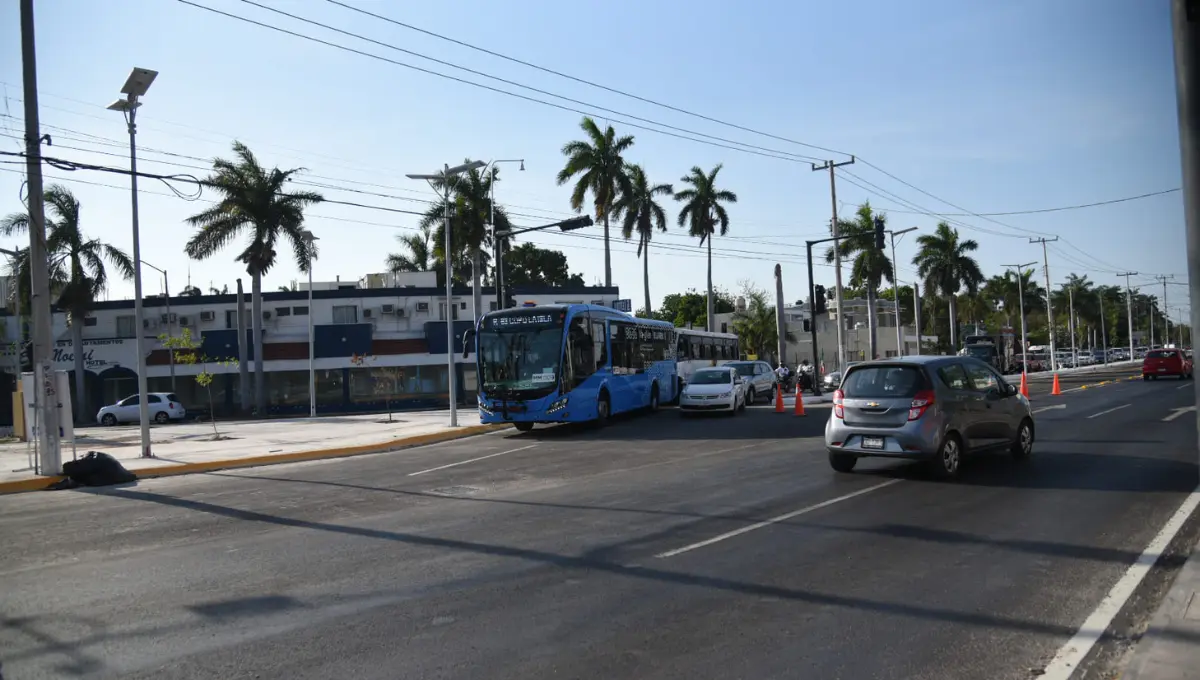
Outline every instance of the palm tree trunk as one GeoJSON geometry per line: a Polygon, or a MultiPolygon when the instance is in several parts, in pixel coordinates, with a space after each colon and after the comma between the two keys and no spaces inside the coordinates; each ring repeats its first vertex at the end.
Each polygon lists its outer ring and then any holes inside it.
{"type": "Polygon", "coordinates": [[[651,299],[649,284],[648,261],[648,255],[649,241],[644,243],[642,252],[644,275],[644,297],[646,318],[652,318],[651,299]]]}
{"type": "Polygon", "coordinates": [[[957,339],[957,304],[955,295],[948,295],[949,324],[949,333],[951,349],[952,354],[957,352],[958,348],[957,339]]]}
{"type": "Polygon", "coordinates": [[[707,240],[707,311],[706,330],[711,332],[715,329],[714,314],[714,301],[713,294],[711,249],[712,239],[712,234],[710,233],[707,240]]]}
{"type": "Polygon", "coordinates": [[[71,314],[71,332],[74,358],[75,390],[74,414],[76,423],[83,423],[82,415],[88,411],[88,401],[86,397],[85,362],[83,351],[83,315],[71,314]]]}
{"type": "Polygon", "coordinates": [[[254,392],[255,402],[258,417],[266,417],[265,383],[263,353],[262,304],[261,274],[255,272],[252,276],[252,320],[255,372],[254,392]]]}
{"type": "Polygon", "coordinates": [[[606,211],[604,218],[604,246],[605,268],[605,287],[610,289],[612,285],[611,270],[609,216],[606,211]]]}
{"type": "Polygon", "coordinates": [[[876,307],[875,303],[877,294],[875,288],[868,282],[867,294],[868,314],[869,340],[869,351],[871,360],[878,358],[877,338],[877,320],[876,307]]]}
{"type": "Polygon", "coordinates": [[[477,247],[473,247],[472,252],[472,268],[473,272],[472,283],[472,287],[473,321],[478,321],[483,312],[482,311],[481,275],[482,259],[481,250],[477,247]]]}

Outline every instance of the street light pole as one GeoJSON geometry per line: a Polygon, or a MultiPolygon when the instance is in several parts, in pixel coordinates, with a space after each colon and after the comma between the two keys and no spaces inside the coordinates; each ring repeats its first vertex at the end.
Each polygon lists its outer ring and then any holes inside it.
{"type": "MultiPolygon", "coordinates": [[[[490,210],[489,221],[493,240],[494,278],[496,298],[496,309],[501,310],[505,308],[504,293],[503,239],[497,236],[494,219],[495,209],[495,202],[494,193],[496,164],[520,162],[519,171],[525,171],[524,159],[500,159],[493,160],[488,164],[491,177],[489,185],[489,206],[490,210]]],[[[476,322],[481,315],[480,311],[475,311],[475,318],[476,322]]]]}
{"type": "Polygon", "coordinates": [[[140,96],[144,95],[157,75],[156,71],[134,68],[121,91],[126,97],[111,104],[107,109],[124,112],[130,139],[130,164],[135,302],[135,350],[137,354],[137,378],[139,397],[139,415],[142,457],[152,458],[150,434],[146,368],[144,318],[142,293],[137,177],[136,158],[136,111],[140,104],[140,96]]]}
{"type": "Polygon", "coordinates": [[[1027,268],[1036,264],[1036,261],[1032,262],[1020,264],[1003,265],[1006,269],[1011,268],[1016,269],[1016,281],[1018,289],[1020,323],[1021,333],[1021,341],[1022,375],[1027,374],[1027,344],[1026,323],[1023,300],[1023,292],[1024,284],[1023,273],[1027,268]]]}
{"type": "MultiPolygon", "coordinates": [[[[170,308],[169,282],[168,280],[167,271],[147,262],[143,261],[143,264],[163,274],[164,278],[164,287],[165,303],[167,319],[167,336],[171,338],[171,328],[172,320],[170,308]]],[[[171,390],[173,392],[177,392],[174,355],[174,348],[168,348],[171,390]]]]}
{"type": "Polygon", "coordinates": [[[310,418],[316,418],[315,369],[315,347],[314,324],[313,293],[312,251],[313,245],[319,238],[309,230],[305,228],[302,237],[309,249],[308,268],[308,335],[310,414],[310,418]]]}
{"type": "Polygon", "coordinates": [[[453,252],[451,248],[450,189],[450,178],[460,174],[485,167],[486,163],[475,161],[452,167],[445,165],[441,173],[432,175],[412,174],[405,175],[410,179],[424,179],[433,187],[438,180],[442,183],[445,218],[444,223],[444,252],[446,301],[445,306],[446,311],[447,365],[448,397],[450,413],[450,427],[457,427],[457,404],[454,347],[453,343],[454,331],[453,317],[452,270],[453,252]]]}
{"type": "Polygon", "coordinates": [[[893,272],[893,292],[895,315],[897,342],[897,356],[905,356],[904,348],[902,328],[900,317],[900,309],[898,293],[898,283],[896,273],[896,255],[895,248],[896,236],[915,231],[918,227],[913,227],[897,231],[888,230],[890,237],[892,254],[893,272]]]}

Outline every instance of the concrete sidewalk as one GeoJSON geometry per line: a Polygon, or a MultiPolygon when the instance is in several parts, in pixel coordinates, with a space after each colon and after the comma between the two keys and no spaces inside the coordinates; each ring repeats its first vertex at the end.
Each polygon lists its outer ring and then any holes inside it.
{"type": "MultiPolygon", "coordinates": [[[[506,427],[479,425],[477,411],[462,408],[459,413],[459,428],[448,427],[449,411],[404,412],[394,415],[390,424],[386,414],[355,415],[216,423],[222,439],[215,440],[211,423],[171,424],[151,427],[152,458],[140,458],[140,434],[137,425],[79,428],[76,432],[76,448],[79,458],[92,450],[110,454],[140,476],[159,476],[190,473],[229,467],[259,465],[370,453],[454,439],[506,427]]],[[[34,490],[47,487],[61,478],[34,475],[28,468],[28,448],[25,442],[0,444],[0,493],[34,490]]],[[[64,442],[63,461],[71,460],[71,447],[64,442]]]]}
{"type": "Polygon", "coordinates": [[[1137,645],[1122,680],[1195,680],[1200,677],[1200,546],[1196,547],[1179,573],[1150,624],[1149,628],[1137,645]]]}

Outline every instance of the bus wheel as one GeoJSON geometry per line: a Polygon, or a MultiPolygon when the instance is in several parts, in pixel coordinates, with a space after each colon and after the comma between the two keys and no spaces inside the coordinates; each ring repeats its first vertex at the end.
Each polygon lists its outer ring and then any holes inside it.
{"type": "Polygon", "coordinates": [[[608,394],[605,392],[600,395],[597,401],[597,424],[601,426],[606,425],[611,414],[610,407],[610,402],[608,394]]]}
{"type": "Polygon", "coordinates": [[[649,409],[652,413],[658,411],[659,407],[659,392],[658,385],[656,384],[652,386],[649,405],[649,409]]]}
{"type": "Polygon", "coordinates": [[[533,422],[515,422],[514,425],[516,429],[520,432],[528,432],[533,430],[534,426],[533,422]]]}

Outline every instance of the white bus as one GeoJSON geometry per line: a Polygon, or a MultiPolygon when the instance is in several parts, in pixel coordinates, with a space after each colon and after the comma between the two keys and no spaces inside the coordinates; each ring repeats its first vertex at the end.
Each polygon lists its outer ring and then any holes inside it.
{"type": "Polygon", "coordinates": [[[677,371],[680,387],[688,382],[693,372],[698,368],[722,365],[741,358],[738,338],[735,334],[711,332],[684,328],[676,328],[676,351],[677,371]]]}

